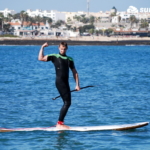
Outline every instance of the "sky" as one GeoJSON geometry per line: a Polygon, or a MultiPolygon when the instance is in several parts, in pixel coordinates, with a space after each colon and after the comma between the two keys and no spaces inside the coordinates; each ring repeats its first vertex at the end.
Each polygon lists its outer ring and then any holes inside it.
{"type": "MultiPolygon", "coordinates": [[[[87,11],[87,0],[0,0],[0,10],[5,10],[3,9],[7,8],[11,10],[15,10],[16,12],[20,12],[20,11],[29,9],[34,10],[38,9],[45,10],[50,10],[67,11],[72,12],[83,11],[87,11]]],[[[114,6],[116,7],[118,11],[125,11],[127,10],[129,6],[134,6],[139,9],[142,8],[150,8],[150,0],[90,0],[90,12],[108,11],[114,6]]]]}

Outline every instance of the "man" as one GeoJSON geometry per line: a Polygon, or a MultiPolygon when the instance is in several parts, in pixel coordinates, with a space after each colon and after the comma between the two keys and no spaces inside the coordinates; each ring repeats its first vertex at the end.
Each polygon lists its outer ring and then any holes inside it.
{"type": "Polygon", "coordinates": [[[60,129],[68,129],[71,127],[64,125],[64,119],[71,104],[71,96],[69,84],[68,80],[69,78],[69,68],[70,68],[73,74],[76,84],[76,85],[75,89],[78,91],[80,90],[79,79],[78,74],[75,68],[73,59],[72,58],[67,56],[66,53],[68,46],[66,42],[61,42],[59,45],[59,54],[53,54],[44,56],[44,48],[48,46],[48,43],[43,44],[41,48],[39,53],[38,60],[43,61],[52,61],[55,67],[56,73],[56,86],[59,92],[61,97],[63,100],[64,104],[61,109],[60,112],[59,118],[57,123],[56,127],[60,129]]]}

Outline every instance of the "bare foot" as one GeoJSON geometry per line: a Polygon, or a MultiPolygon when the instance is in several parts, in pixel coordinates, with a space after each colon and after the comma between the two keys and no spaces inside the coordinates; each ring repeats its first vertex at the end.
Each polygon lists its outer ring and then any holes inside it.
{"type": "Polygon", "coordinates": [[[56,128],[61,129],[70,129],[70,127],[66,125],[62,125],[58,124],[57,123],[56,128]]]}

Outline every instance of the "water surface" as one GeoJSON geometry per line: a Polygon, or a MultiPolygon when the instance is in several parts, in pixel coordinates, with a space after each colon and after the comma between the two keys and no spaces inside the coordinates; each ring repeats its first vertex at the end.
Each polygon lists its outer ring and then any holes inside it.
{"type": "MultiPolygon", "coordinates": [[[[76,68],[79,74],[81,87],[89,85],[96,85],[96,87],[84,89],[79,92],[72,93],[72,104],[66,117],[65,123],[71,126],[95,126],[104,125],[123,124],[150,121],[150,50],[150,46],[69,46],[68,55],[74,58],[76,68]]],[[[62,106],[62,101],[60,98],[54,101],[50,99],[59,95],[55,86],[55,70],[53,64],[50,62],[41,62],[37,60],[37,58],[40,46],[0,46],[0,102],[0,127],[12,128],[23,127],[43,127],[52,126],[56,124],[61,106],[62,106]]],[[[118,150],[122,149],[125,150],[133,149],[140,150],[150,150],[150,125],[136,130],[124,131],[105,131],[83,132],[78,132],[66,131],[61,133],[57,132],[48,132],[44,131],[24,132],[0,133],[0,150],[31,150],[35,149],[42,150],[95,150],[103,149],[118,150]]],[[[58,53],[58,46],[51,46],[45,49],[45,54],[58,53]]],[[[71,89],[74,89],[75,84],[71,71],[69,80],[71,89]]]]}

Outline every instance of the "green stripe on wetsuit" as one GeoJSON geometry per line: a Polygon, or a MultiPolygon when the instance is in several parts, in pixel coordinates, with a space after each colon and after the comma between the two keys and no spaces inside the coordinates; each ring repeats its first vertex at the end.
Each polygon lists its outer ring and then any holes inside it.
{"type": "Polygon", "coordinates": [[[68,56],[63,56],[59,54],[51,54],[47,56],[54,56],[58,58],[61,57],[59,58],[66,59],[70,59],[68,60],[73,61],[73,58],[72,58],[68,56]]]}

